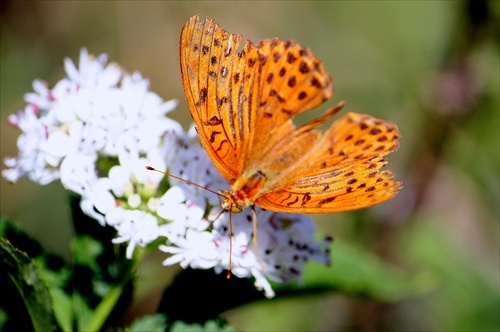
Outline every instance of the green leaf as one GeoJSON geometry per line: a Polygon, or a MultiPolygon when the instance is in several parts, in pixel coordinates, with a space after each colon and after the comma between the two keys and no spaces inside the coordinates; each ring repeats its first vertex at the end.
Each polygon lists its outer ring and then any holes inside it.
{"type": "Polygon", "coordinates": [[[102,254],[104,249],[102,243],[90,236],[81,235],[73,238],[71,245],[72,252],[74,264],[82,265],[87,266],[97,273],[100,272],[100,268],[97,262],[98,257],[102,254]]]}
{"type": "Polygon", "coordinates": [[[63,289],[59,288],[54,288],[50,287],[49,290],[53,304],[54,313],[57,320],[63,331],[69,331],[73,330],[74,312],[72,304],[72,299],[70,294],[66,293],[63,289]]]}
{"type": "Polygon", "coordinates": [[[170,328],[170,332],[183,332],[202,331],[206,331],[215,332],[219,331],[224,332],[230,332],[237,331],[233,327],[226,322],[219,319],[216,320],[211,320],[207,321],[203,324],[191,324],[180,321],[175,321],[170,328]]]}
{"type": "Polygon", "coordinates": [[[224,273],[217,274],[212,270],[205,270],[189,268],[179,273],[163,294],[162,299],[158,307],[158,311],[167,315],[170,321],[180,321],[192,324],[203,324],[208,321],[216,319],[223,312],[247,303],[264,298],[263,292],[257,290],[249,278],[239,278],[235,277],[228,279],[224,273]]]}
{"type": "MultiPolygon", "coordinates": [[[[24,253],[14,248],[9,242],[4,239],[0,239],[0,265],[2,268],[2,274],[6,273],[14,285],[25,306],[29,316],[33,329],[37,331],[53,331],[58,329],[52,306],[50,295],[48,290],[43,280],[40,275],[38,268],[32,259],[31,259],[24,253]]],[[[2,296],[6,296],[6,292],[2,292],[2,296]]],[[[20,308],[21,313],[25,308],[20,308]]],[[[9,316],[9,319],[14,317],[9,316]]]]}
{"type": "Polygon", "coordinates": [[[82,321],[82,326],[81,330],[86,331],[95,331],[100,330],[106,320],[109,316],[123,292],[124,287],[121,285],[112,288],[103,299],[95,309],[91,315],[84,321],[82,321]]]}
{"type": "MultiPolygon", "coordinates": [[[[315,263],[305,264],[303,272],[304,276],[303,285],[299,288],[299,292],[334,290],[355,296],[360,296],[386,302],[393,302],[428,291],[437,285],[436,279],[431,275],[425,273],[414,275],[398,270],[373,254],[369,252],[337,240],[332,247],[332,266],[326,266],[315,263]]],[[[275,285],[275,290],[289,292],[293,286],[285,284],[283,285],[275,285]]]]}
{"type": "Polygon", "coordinates": [[[166,315],[162,314],[157,314],[153,315],[147,315],[135,320],[130,327],[126,329],[126,331],[135,332],[149,331],[154,332],[161,332],[167,330],[167,319],[166,315]]]}
{"type": "Polygon", "coordinates": [[[65,330],[71,330],[73,326],[73,309],[71,303],[71,297],[64,290],[72,275],[71,271],[61,258],[43,249],[39,243],[25,233],[21,228],[4,217],[0,218],[0,236],[4,237],[16,247],[29,253],[37,267],[40,275],[49,291],[51,297],[54,314],[58,324],[65,330]]]}
{"type": "Polygon", "coordinates": [[[128,332],[151,331],[158,331],[158,332],[167,330],[171,332],[197,331],[224,332],[232,332],[236,330],[224,320],[219,318],[211,320],[209,320],[202,324],[196,323],[188,323],[177,320],[173,322],[170,326],[167,324],[168,318],[165,314],[156,314],[154,315],[147,315],[135,320],[130,327],[125,329],[128,332]]]}
{"type": "Polygon", "coordinates": [[[66,264],[58,263],[60,264],[54,264],[54,259],[50,260],[55,256],[51,256],[45,252],[41,255],[36,257],[35,260],[39,269],[40,273],[48,288],[52,301],[54,313],[58,323],[64,331],[73,330],[74,312],[71,303],[71,296],[65,289],[69,281],[71,282],[72,273],[66,264]]]}
{"type": "MultiPolygon", "coordinates": [[[[439,280],[439,284],[436,290],[421,302],[424,306],[415,309],[421,313],[436,331],[499,331],[500,323],[499,311],[500,307],[500,293],[498,279],[498,260],[494,263],[498,253],[492,257],[486,258],[481,257],[482,261],[471,263],[477,256],[469,255],[474,240],[466,244],[450,241],[454,239],[449,236],[450,229],[445,227],[441,219],[428,215],[424,218],[416,220],[411,229],[403,239],[404,246],[400,249],[405,252],[409,263],[420,270],[430,270],[437,274],[439,280]]],[[[498,247],[498,241],[494,245],[498,247]]]]}
{"type": "Polygon", "coordinates": [[[135,260],[126,259],[126,244],[114,245],[111,240],[116,237],[116,229],[109,226],[104,227],[83,213],[80,207],[80,198],[75,196],[71,198],[72,218],[76,236],[72,239],[71,250],[74,265],[73,288],[73,303],[75,307],[75,317],[78,330],[104,330],[113,328],[113,324],[119,320],[131,302],[134,278],[134,268],[135,260]]]}
{"type": "Polygon", "coordinates": [[[72,295],[72,305],[74,309],[77,328],[78,331],[85,331],[89,323],[88,322],[92,320],[92,310],[87,302],[84,297],[75,291],[72,295]]]}
{"type": "Polygon", "coordinates": [[[8,316],[6,311],[1,308],[0,309],[0,331],[2,331],[6,330],[5,327],[8,320],[8,316]]]}

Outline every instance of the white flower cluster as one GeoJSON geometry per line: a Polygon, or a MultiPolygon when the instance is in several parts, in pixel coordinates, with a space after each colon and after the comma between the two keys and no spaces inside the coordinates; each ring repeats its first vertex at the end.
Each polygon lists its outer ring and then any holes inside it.
{"type": "Polygon", "coordinates": [[[329,260],[328,240],[317,242],[314,237],[315,227],[307,216],[275,213],[257,208],[258,227],[257,246],[253,244],[252,214],[249,210],[231,216],[233,234],[229,236],[229,213],[221,213],[219,197],[195,186],[146,170],[145,165],[152,165],[205,187],[217,190],[228,189],[228,184],[215,169],[199,143],[195,130],[185,132],[178,123],[165,116],[178,105],[174,100],[165,102],[157,95],[149,90],[149,82],[138,73],[128,74],[115,64],[107,64],[106,54],[95,58],[82,49],[78,69],[70,59],[65,59],[64,64],[67,76],[50,90],[46,83],[38,80],[34,82],[34,92],[25,95],[28,106],[7,118],[9,123],[23,132],[18,139],[19,156],[5,159],[6,168],[1,174],[12,183],[23,177],[43,185],[59,179],[65,187],[81,196],[80,206],[83,211],[103,225],[110,225],[118,231],[114,243],[128,242],[127,257],[132,258],[136,246],[144,247],[159,239],[165,244],[158,248],[171,255],[164,261],[164,265],[180,264],[184,268],[214,269],[218,274],[229,267],[230,255],[232,272],[237,277],[255,277],[257,288],[264,289],[267,298],[275,295],[267,279],[282,282],[300,278],[302,265],[311,259],[327,264],[329,260]]]}

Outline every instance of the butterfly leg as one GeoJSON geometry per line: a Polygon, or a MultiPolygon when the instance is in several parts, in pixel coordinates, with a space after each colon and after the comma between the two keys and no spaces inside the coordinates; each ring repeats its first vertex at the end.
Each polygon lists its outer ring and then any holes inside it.
{"type": "Polygon", "coordinates": [[[255,205],[251,205],[252,216],[253,222],[253,232],[252,236],[253,240],[254,253],[261,270],[263,271],[265,266],[264,262],[264,258],[261,255],[260,251],[259,250],[258,238],[257,231],[257,215],[255,205]]]}
{"type": "MultiPolygon", "coordinates": [[[[229,263],[227,276],[225,276],[229,279],[231,274],[232,258],[232,236],[233,232],[232,225],[232,213],[230,209],[229,211],[230,215],[229,222],[229,237],[230,241],[229,245],[230,251],[229,263]]],[[[253,238],[254,246],[256,250],[257,253],[258,251],[257,227],[257,218],[255,206],[256,205],[252,205],[251,207],[253,223],[253,238]]],[[[222,213],[227,210],[223,210],[218,214],[217,219],[222,213]]]]}
{"type": "Polygon", "coordinates": [[[228,210],[226,210],[222,209],[216,216],[212,221],[210,221],[209,229],[213,230],[213,226],[215,222],[219,219],[222,214],[228,210]]]}
{"type": "Polygon", "coordinates": [[[232,235],[233,231],[232,226],[232,213],[233,212],[229,211],[230,215],[229,220],[229,239],[230,241],[229,246],[230,252],[228,270],[226,278],[229,279],[231,275],[232,256],[232,235]]]}
{"type": "Polygon", "coordinates": [[[253,223],[253,239],[254,245],[258,253],[258,248],[257,229],[257,218],[256,214],[255,205],[252,205],[251,207],[253,223]]]}

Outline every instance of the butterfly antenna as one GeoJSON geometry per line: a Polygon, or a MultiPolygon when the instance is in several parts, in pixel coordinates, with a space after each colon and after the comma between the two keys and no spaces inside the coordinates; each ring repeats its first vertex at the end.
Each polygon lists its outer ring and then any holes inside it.
{"type": "Polygon", "coordinates": [[[186,183],[197,187],[212,193],[220,197],[226,197],[221,194],[222,193],[217,192],[205,187],[182,178],[163,171],[162,171],[150,166],[146,166],[146,169],[153,171],[158,172],[165,175],[176,179],[182,181],[186,183]]]}

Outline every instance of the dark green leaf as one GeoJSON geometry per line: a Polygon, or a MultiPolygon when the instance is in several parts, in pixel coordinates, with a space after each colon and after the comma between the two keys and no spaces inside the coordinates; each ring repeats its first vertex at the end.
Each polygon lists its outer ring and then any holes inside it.
{"type": "Polygon", "coordinates": [[[275,289],[279,292],[295,292],[291,290],[302,292],[311,292],[333,290],[352,295],[366,297],[386,302],[398,301],[406,297],[418,294],[428,290],[435,286],[434,278],[426,274],[412,275],[396,269],[373,254],[364,250],[349,245],[340,241],[336,241],[332,248],[332,266],[326,266],[315,263],[305,264],[303,285],[298,288],[290,284],[276,284],[275,289]]]}
{"type": "Polygon", "coordinates": [[[260,299],[264,299],[263,292],[257,290],[250,279],[233,277],[227,280],[225,273],[217,274],[212,270],[200,270],[186,269],[179,274],[169,288],[164,292],[158,311],[167,315],[170,321],[174,321],[178,320],[188,323],[202,323],[217,318],[220,313],[235,307],[260,299]]]}
{"type": "Polygon", "coordinates": [[[98,330],[115,326],[127,308],[132,299],[133,281],[133,268],[135,261],[127,259],[125,255],[126,245],[114,245],[111,240],[116,237],[116,231],[113,227],[101,225],[81,211],[78,197],[72,197],[71,202],[73,223],[76,235],[73,239],[71,247],[74,259],[73,294],[73,302],[75,306],[77,325],[80,330],[98,330]]]}
{"type": "Polygon", "coordinates": [[[155,315],[147,315],[135,320],[130,327],[125,330],[132,332],[140,332],[144,331],[159,332],[165,331],[167,328],[167,317],[162,314],[157,314],[155,315]]]}
{"type": "Polygon", "coordinates": [[[100,330],[104,323],[108,318],[115,307],[123,292],[125,288],[121,285],[117,285],[110,290],[99,304],[94,310],[90,318],[83,322],[84,324],[81,330],[88,331],[93,331],[100,330]]]}
{"type": "MultiPolygon", "coordinates": [[[[2,298],[7,298],[11,306],[14,302],[13,296],[21,298],[21,303],[24,303],[25,308],[15,308],[9,307],[3,308],[8,312],[9,320],[8,324],[22,316],[21,313],[27,310],[32,327],[28,327],[28,322],[19,322],[21,326],[15,326],[21,330],[23,326],[38,331],[53,331],[58,329],[54,315],[50,296],[47,288],[41,276],[35,263],[24,253],[14,248],[9,242],[4,239],[0,239],[0,264],[2,268],[1,274],[9,277],[2,277],[2,287],[6,288],[2,293],[2,298]],[[13,292],[5,283],[6,279],[10,279],[17,292],[13,292]],[[15,315],[10,315],[13,308],[15,315]]],[[[4,307],[7,304],[2,301],[4,307]]]]}
{"type": "Polygon", "coordinates": [[[221,324],[218,320],[210,320],[202,324],[190,324],[180,321],[176,321],[170,328],[170,332],[184,332],[199,331],[216,332],[220,331],[221,332],[231,332],[236,331],[232,326],[226,323],[221,324]]]}
{"type": "Polygon", "coordinates": [[[55,316],[57,320],[63,331],[69,331],[73,329],[74,313],[74,308],[73,308],[71,295],[66,292],[60,288],[54,288],[50,287],[49,290],[53,303],[53,307],[55,316]]]}
{"type": "Polygon", "coordinates": [[[73,256],[73,260],[75,265],[81,265],[89,267],[93,272],[98,272],[100,269],[97,263],[98,256],[102,254],[103,250],[103,245],[98,241],[94,238],[90,236],[80,235],[82,236],[77,236],[72,240],[71,247],[73,256]]]}

